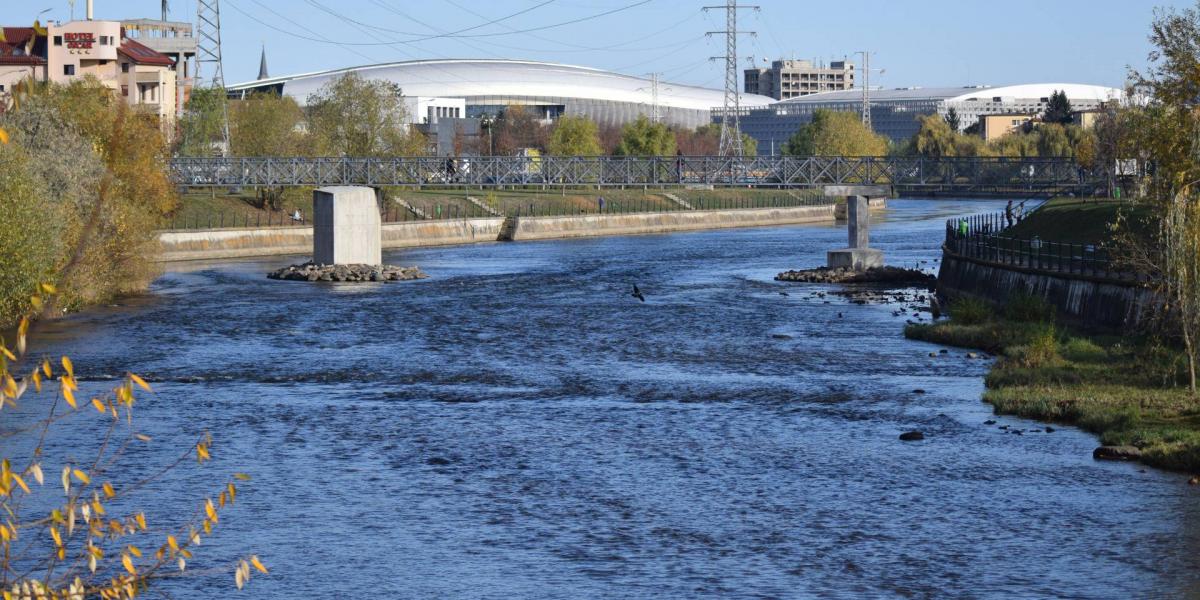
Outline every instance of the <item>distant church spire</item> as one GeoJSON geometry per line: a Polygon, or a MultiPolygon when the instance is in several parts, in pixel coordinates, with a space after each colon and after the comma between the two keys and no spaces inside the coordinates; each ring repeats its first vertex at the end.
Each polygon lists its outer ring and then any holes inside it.
{"type": "Polygon", "coordinates": [[[258,77],[259,80],[263,80],[269,78],[268,72],[267,61],[265,50],[265,45],[263,45],[260,63],[260,67],[258,77]]]}

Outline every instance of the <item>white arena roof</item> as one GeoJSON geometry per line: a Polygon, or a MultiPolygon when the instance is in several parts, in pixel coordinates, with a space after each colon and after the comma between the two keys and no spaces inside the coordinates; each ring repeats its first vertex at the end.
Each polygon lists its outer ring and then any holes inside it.
{"type": "MultiPolygon", "coordinates": [[[[651,80],[585,67],[530,61],[495,59],[441,59],[408,61],[356,67],[265,79],[230,86],[228,91],[237,92],[282,85],[282,93],[294,98],[303,105],[310,94],[317,91],[329,81],[352,71],[365,79],[384,79],[398,84],[406,96],[520,99],[569,98],[650,105],[654,99],[651,80]]],[[[706,111],[723,106],[723,91],[682,84],[659,82],[659,103],[663,107],[706,111]]],[[[771,97],[742,94],[741,106],[754,108],[774,103],[771,97]]]]}
{"type": "MultiPolygon", "coordinates": [[[[1046,98],[1056,91],[1065,91],[1069,99],[1078,100],[1107,101],[1123,99],[1124,93],[1120,89],[1097,85],[1062,83],[1042,83],[992,87],[986,86],[879,89],[869,91],[872,102],[931,99],[954,103],[975,100],[990,101],[994,98],[1015,99],[1035,99],[1046,98]]],[[[862,88],[851,90],[824,92],[781,101],[785,104],[795,104],[862,101],[862,88]]]]}

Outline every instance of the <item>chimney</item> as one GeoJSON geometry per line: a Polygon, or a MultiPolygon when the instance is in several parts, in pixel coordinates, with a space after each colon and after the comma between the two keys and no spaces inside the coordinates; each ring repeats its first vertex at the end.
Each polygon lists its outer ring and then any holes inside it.
{"type": "Polygon", "coordinates": [[[87,0],[86,5],[86,19],[89,21],[93,20],[93,0],[87,0]]]}

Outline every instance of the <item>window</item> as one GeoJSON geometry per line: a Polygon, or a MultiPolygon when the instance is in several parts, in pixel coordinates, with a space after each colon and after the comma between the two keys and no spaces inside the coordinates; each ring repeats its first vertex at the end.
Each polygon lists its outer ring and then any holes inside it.
{"type": "Polygon", "coordinates": [[[105,59],[102,59],[98,61],[98,63],[100,66],[104,66],[108,64],[109,61],[105,59]]]}
{"type": "Polygon", "coordinates": [[[1,84],[0,85],[0,93],[6,92],[5,91],[5,85],[1,84]]]}
{"type": "Polygon", "coordinates": [[[64,75],[69,76],[75,76],[75,65],[71,64],[66,64],[68,65],[64,65],[63,70],[64,75]]]}
{"type": "Polygon", "coordinates": [[[121,64],[121,69],[122,73],[129,73],[130,71],[130,63],[125,62],[121,64]]]}
{"type": "Polygon", "coordinates": [[[121,88],[122,96],[124,97],[128,97],[129,95],[129,89],[128,85],[122,85],[121,88]]]}
{"type": "Polygon", "coordinates": [[[63,42],[63,37],[60,35],[56,35],[53,39],[53,45],[56,46],[62,46],[63,42]]]}

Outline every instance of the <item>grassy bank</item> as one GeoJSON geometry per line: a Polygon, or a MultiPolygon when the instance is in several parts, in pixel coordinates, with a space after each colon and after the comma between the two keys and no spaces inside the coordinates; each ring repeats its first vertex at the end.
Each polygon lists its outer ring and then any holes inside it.
{"type": "Polygon", "coordinates": [[[909,325],[904,334],[910,338],[946,345],[984,349],[999,357],[987,377],[983,400],[992,404],[998,413],[1076,426],[1098,435],[1102,444],[1139,447],[1144,463],[1160,468],[1200,474],[1200,401],[1186,389],[1186,369],[1180,352],[1149,339],[1086,334],[1054,325],[1037,299],[1024,298],[1010,301],[1003,315],[994,313],[985,305],[964,300],[954,304],[950,320],[932,324],[909,325]]]}
{"type": "MultiPolygon", "coordinates": [[[[511,190],[386,188],[387,197],[401,199],[424,214],[435,218],[486,217],[492,214],[469,199],[473,198],[493,210],[505,214],[563,215],[598,212],[603,197],[605,213],[686,211],[687,209],[667,196],[673,196],[697,209],[752,208],[805,205],[822,200],[820,190],[725,189],[695,190],[681,188],[651,189],[561,189],[555,190],[525,189],[511,190]]],[[[185,195],[169,222],[168,227],[184,229],[254,226],[283,221],[297,209],[307,218],[312,214],[311,189],[298,187],[285,190],[278,211],[265,210],[251,188],[233,194],[226,190],[194,190],[185,195]]],[[[394,202],[390,207],[389,219],[410,220],[419,218],[394,202]]]]}

